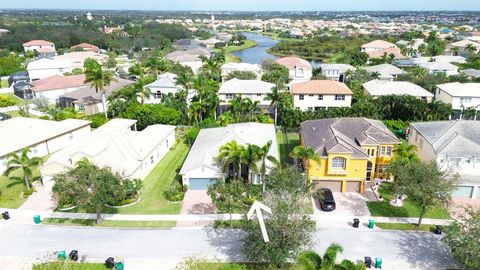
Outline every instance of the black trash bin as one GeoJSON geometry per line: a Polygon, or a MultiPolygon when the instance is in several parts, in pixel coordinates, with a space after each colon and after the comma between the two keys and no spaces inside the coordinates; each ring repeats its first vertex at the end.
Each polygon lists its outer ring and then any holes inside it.
{"type": "Polygon", "coordinates": [[[6,211],[2,213],[2,216],[4,220],[6,220],[10,219],[10,216],[8,211],[6,211]]]}
{"type": "Polygon", "coordinates": [[[113,269],[111,268],[115,267],[115,261],[113,257],[109,257],[105,262],[105,266],[110,269],[113,269]]]}
{"type": "Polygon", "coordinates": [[[73,261],[78,261],[79,256],[78,255],[78,250],[72,250],[69,254],[69,258],[73,261]]]}
{"type": "Polygon", "coordinates": [[[365,265],[367,268],[371,268],[372,262],[372,261],[371,257],[364,257],[364,261],[365,265]]]}
{"type": "Polygon", "coordinates": [[[354,218],[353,222],[353,226],[354,228],[358,228],[359,226],[360,221],[359,220],[358,218],[354,218]]]}
{"type": "Polygon", "coordinates": [[[441,235],[443,231],[443,227],[440,225],[436,225],[435,228],[435,234],[441,235]]]}

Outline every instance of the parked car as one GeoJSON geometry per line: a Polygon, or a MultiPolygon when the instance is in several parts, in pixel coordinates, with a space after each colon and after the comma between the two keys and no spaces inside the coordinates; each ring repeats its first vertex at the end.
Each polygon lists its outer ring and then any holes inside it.
{"type": "Polygon", "coordinates": [[[321,196],[318,197],[320,206],[323,211],[332,211],[336,209],[336,204],[334,199],[333,194],[331,190],[326,188],[321,188],[323,189],[320,189],[321,196]]]}

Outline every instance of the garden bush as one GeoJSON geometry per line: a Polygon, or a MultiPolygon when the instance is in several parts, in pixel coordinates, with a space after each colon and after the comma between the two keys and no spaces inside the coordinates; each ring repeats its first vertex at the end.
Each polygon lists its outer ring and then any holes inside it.
{"type": "Polygon", "coordinates": [[[185,195],[184,188],[181,184],[175,181],[170,187],[169,190],[165,191],[164,190],[164,195],[165,199],[171,202],[178,202],[183,200],[185,195]]]}
{"type": "Polygon", "coordinates": [[[105,114],[94,114],[90,119],[91,123],[91,127],[93,128],[97,128],[105,124],[107,121],[104,115],[105,114]]]}
{"type": "Polygon", "coordinates": [[[17,103],[15,99],[13,97],[4,95],[0,95],[0,107],[7,107],[16,105],[17,103]]]}

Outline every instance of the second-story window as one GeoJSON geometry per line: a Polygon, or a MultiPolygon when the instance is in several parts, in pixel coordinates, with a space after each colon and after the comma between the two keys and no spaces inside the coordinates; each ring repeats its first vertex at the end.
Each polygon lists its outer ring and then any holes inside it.
{"type": "Polygon", "coordinates": [[[318,100],[323,100],[323,95],[318,95],[318,100]]]}
{"type": "Polygon", "coordinates": [[[226,94],[226,99],[233,99],[234,95],[232,94],[226,94]]]}
{"type": "Polygon", "coordinates": [[[392,147],[386,147],[386,156],[391,156],[392,154],[392,147]]]}
{"type": "Polygon", "coordinates": [[[335,95],[335,100],[338,101],[344,101],[345,99],[345,95],[335,95]]]}
{"type": "Polygon", "coordinates": [[[341,169],[345,170],[346,168],[346,159],[341,157],[336,157],[332,159],[332,168],[335,169],[341,169]]]}
{"type": "Polygon", "coordinates": [[[299,100],[304,100],[304,95],[302,94],[300,95],[299,96],[299,100]]]}

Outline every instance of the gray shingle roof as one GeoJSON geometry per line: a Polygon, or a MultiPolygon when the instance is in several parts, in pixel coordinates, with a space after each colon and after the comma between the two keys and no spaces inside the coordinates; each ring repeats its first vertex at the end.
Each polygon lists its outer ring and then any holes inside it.
{"type": "Polygon", "coordinates": [[[480,122],[474,121],[459,120],[455,121],[440,121],[434,122],[412,123],[411,126],[416,130],[432,145],[434,150],[437,154],[461,157],[462,156],[480,156],[480,122]]]}
{"type": "Polygon", "coordinates": [[[330,152],[343,153],[351,153],[353,158],[368,158],[368,156],[361,147],[367,145],[394,144],[398,144],[399,140],[395,136],[382,122],[375,120],[363,118],[341,118],[339,119],[326,119],[305,121],[301,125],[301,130],[304,141],[306,147],[315,149],[318,154],[324,157],[330,152]]]}

